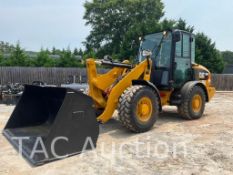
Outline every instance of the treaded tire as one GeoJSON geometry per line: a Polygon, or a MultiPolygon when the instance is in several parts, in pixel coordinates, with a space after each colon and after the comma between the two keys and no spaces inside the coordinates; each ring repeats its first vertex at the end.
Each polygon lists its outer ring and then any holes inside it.
{"type": "Polygon", "coordinates": [[[159,99],[157,95],[154,90],[147,86],[137,85],[127,88],[121,96],[119,100],[118,106],[119,118],[122,124],[128,129],[133,132],[140,133],[145,132],[151,129],[156,121],[158,117],[159,113],[159,99]],[[142,97],[147,97],[151,100],[152,104],[152,112],[150,117],[148,121],[144,122],[140,121],[136,116],[137,103],[142,97]]]}
{"type": "Polygon", "coordinates": [[[181,103],[182,104],[178,106],[178,112],[184,119],[191,120],[197,119],[201,118],[204,112],[205,108],[205,103],[206,99],[204,90],[201,87],[197,86],[192,87],[194,88],[190,88],[190,89],[185,97],[183,97],[183,99],[181,103]],[[202,100],[202,104],[201,108],[199,112],[195,112],[192,107],[192,98],[196,95],[200,95],[200,96],[202,100]]]}

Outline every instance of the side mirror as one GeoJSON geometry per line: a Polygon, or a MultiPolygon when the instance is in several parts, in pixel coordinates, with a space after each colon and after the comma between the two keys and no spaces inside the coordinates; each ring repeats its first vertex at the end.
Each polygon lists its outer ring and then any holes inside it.
{"type": "Polygon", "coordinates": [[[173,35],[173,40],[174,42],[178,42],[181,41],[181,33],[179,32],[175,32],[173,35]]]}

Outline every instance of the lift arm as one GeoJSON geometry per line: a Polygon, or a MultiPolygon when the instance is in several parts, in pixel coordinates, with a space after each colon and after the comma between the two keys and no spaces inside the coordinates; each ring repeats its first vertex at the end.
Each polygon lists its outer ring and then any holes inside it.
{"type": "MultiPolygon", "coordinates": [[[[144,80],[149,81],[150,77],[151,70],[151,66],[149,66],[148,65],[148,60],[145,60],[134,67],[134,68],[130,69],[124,66],[125,67],[115,67],[107,73],[101,75],[97,73],[96,66],[94,59],[90,59],[88,60],[87,61],[87,69],[89,89],[89,96],[91,96],[95,103],[95,108],[104,110],[103,112],[97,119],[99,122],[104,123],[108,121],[112,116],[117,106],[119,98],[126,89],[132,85],[132,81],[141,79],[144,80]]],[[[151,65],[151,61],[150,59],[149,64],[151,65]]]]}

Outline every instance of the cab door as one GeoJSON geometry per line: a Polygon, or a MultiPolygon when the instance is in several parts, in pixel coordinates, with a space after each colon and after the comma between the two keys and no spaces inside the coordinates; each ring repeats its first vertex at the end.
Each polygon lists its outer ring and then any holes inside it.
{"type": "Polygon", "coordinates": [[[191,80],[191,46],[192,38],[191,34],[187,33],[180,32],[180,40],[175,43],[175,47],[174,70],[174,87],[177,88],[182,87],[187,81],[191,80]]]}

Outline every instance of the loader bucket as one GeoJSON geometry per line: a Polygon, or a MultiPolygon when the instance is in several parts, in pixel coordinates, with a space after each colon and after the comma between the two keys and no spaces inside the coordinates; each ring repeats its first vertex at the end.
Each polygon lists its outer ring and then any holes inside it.
{"type": "Polygon", "coordinates": [[[90,97],[80,92],[64,88],[42,87],[26,85],[22,95],[3,131],[3,134],[9,141],[31,164],[35,166],[76,154],[80,153],[83,151],[95,148],[99,132],[99,127],[96,119],[95,110],[93,107],[93,102],[90,97]]]}

